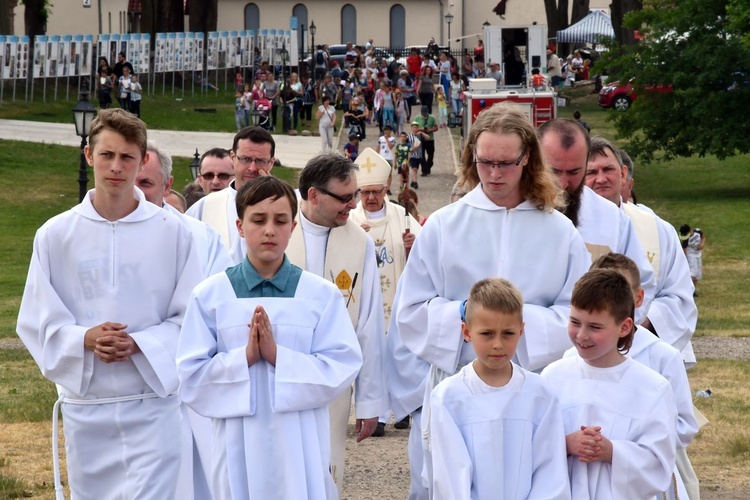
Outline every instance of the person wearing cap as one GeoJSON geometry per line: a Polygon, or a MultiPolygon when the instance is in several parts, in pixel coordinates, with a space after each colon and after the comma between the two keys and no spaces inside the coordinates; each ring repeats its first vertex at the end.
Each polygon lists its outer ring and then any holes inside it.
{"type": "MultiPolygon", "coordinates": [[[[376,430],[378,417],[386,412],[389,406],[384,373],[384,323],[381,286],[377,268],[374,244],[361,227],[350,219],[350,212],[356,207],[360,192],[356,175],[357,166],[338,152],[328,151],[311,158],[299,175],[300,207],[297,217],[298,224],[292,234],[286,253],[291,263],[331,281],[338,287],[343,297],[363,354],[363,365],[355,381],[355,406],[357,443],[368,437],[376,430]]],[[[329,408],[331,427],[331,472],[341,497],[343,486],[347,430],[351,405],[352,391],[350,387],[329,408]]],[[[304,342],[307,337],[301,330],[299,341],[304,342]]]]}
{"type": "MultiPolygon", "coordinates": [[[[357,182],[361,190],[360,200],[351,214],[351,219],[358,224],[369,234],[375,245],[375,254],[383,297],[383,314],[386,327],[390,321],[390,314],[396,293],[396,286],[406,264],[409,252],[421,227],[416,219],[406,213],[403,207],[388,200],[387,193],[390,184],[392,168],[389,162],[370,148],[365,148],[355,162],[359,167],[357,174],[357,182]]],[[[385,425],[390,418],[391,411],[389,410],[380,417],[374,436],[383,436],[385,425]]],[[[408,416],[405,421],[397,422],[402,429],[408,426],[408,416]]]]}
{"type": "Polygon", "coordinates": [[[420,139],[422,147],[422,153],[421,164],[422,176],[429,176],[434,162],[434,153],[435,149],[434,132],[438,130],[437,122],[430,112],[428,107],[424,105],[421,108],[421,114],[411,123],[416,123],[419,131],[424,132],[427,136],[422,135],[420,139]]]}
{"type": "Polygon", "coordinates": [[[489,63],[490,71],[486,73],[485,78],[492,78],[496,80],[496,86],[499,90],[504,84],[504,80],[502,71],[500,69],[500,65],[498,61],[493,61],[489,63]]]}

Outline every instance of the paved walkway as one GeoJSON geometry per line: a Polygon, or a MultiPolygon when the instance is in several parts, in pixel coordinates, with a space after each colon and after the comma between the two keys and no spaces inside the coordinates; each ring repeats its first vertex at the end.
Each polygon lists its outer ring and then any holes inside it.
{"type": "MultiPolygon", "coordinates": [[[[436,134],[435,164],[431,176],[419,179],[419,207],[422,214],[427,215],[449,202],[450,191],[455,181],[453,174],[454,164],[453,142],[447,129],[440,129],[436,134]]],[[[0,119],[0,139],[47,143],[76,147],[80,146],[80,138],[75,135],[74,125],[70,123],[49,123],[0,119]]],[[[149,130],[149,139],[174,156],[192,157],[197,149],[201,153],[213,147],[231,148],[234,133],[194,132],[158,130],[149,130]]],[[[321,148],[320,137],[311,137],[280,135],[273,135],[276,142],[276,156],[283,165],[298,169],[303,168],[308,160],[319,152],[321,148]]],[[[367,139],[362,143],[377,150],[378,128],[374,125],[369,125],[367,131],[367,139]]],[[[337,150],[342,151],[347,139],[344,131],[339,126],[339,135],[334,142],[337,150]]]]}

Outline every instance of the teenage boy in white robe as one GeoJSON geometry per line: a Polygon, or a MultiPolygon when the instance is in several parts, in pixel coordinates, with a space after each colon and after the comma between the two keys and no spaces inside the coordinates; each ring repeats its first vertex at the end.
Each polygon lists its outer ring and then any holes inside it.
{"type": "MultiPolygon", "coordinates": [[[[202,275],[191,233],[178,217],[148,202],[141,191],[134,188],[135,178],[147,154],[146,124],[122,109],[101,110],[92,125],[85,157],[94,172],[95,188],[88,192],[81,204],[49,220],[37,232],[26,286],[20,308],[17,331],[45,376],[57,384],[63,411],[69,486],[72,498],[91,499],[135,498],[161,500],[174,498],[181,458],[180,441],[181,418],[175,355],[180,328],[190,292],[202,275]]],[[[57,497],[62,498],[62,488],[56,476],[57,497]]]]}
{"type": "Polygon", "coordinates": [[[562,416],[557,399],[545,381],[538,375],[523,369],[511,361],[524,331],[522,295],[508,281],[498,278],[480,280],[472,287],[465,309],[465,318],[461,326],[465,341],[472,343],[477,358],[437,386],[431,394],[431,426],[433,477],[433,498],[437,500],[460,500],[502,498],[507,500],[535,498],[554,499],[570,499],[570,493],[562,416]]]}
{"type": "MultiPolygon", "coordinates": [[[[514,105],[498,104],[479,114],[467,139],[460,170],[460,183],[473,190],[460,200],[432,214],[416,239],[398,286],[392,324],[389,329],[389,355],[395,359],[407,357],[392,335],[396,331],[406,349],[431,365],[431,373],[420,395],[424,371],[417,363],[401,363],[415,366],[412,374],[388,369],[389,390],[401,399],[392,404],[394,411],[413,411],[412,434],[429,437],[428,429],[419,428],[418,417],[428,424],[430,419],[421,413],[413,396],[428,397],[433,385],[477,358],[472,345],[464,342],[460,332],[461,317],[458,310],[475,282],[488,277],[504,277],[523,293],[526,333],[519,342],[516,358],[521,367],[535,371],[560,358],[569,346],[565,337],[570,297],[575,281],[588,270],[591,258],[580,235],[571,222],[554,208],[563,205],[563,197],[556,180],[544,163],[536,132],[526,117],[514,105]],[[411,408],[405,406],[408,398],[411,408]]],[[[423,449],[410,439],[409,453],[413,480],[425,468],[425,488],[431,484],[429,459],[422,460],[423,449]]],[[[412,498],[427,498],[428,492],[412,482],[412,498]]],[[[396,420],[405,416],[396,412],[396,420]]]]}
{"type": "MultiPolygon", "coordinates": [[[[677,411],[677,470],[674,484],[665,492],[668,499],[685,498],[699,498],[698,481],[686,451],[686,448],[700,429],[694,411],[691,391],[681,352],[660,339],[644,327],[638,325],[633,337],[633,342],[627,354],[631,358],[658,372],[670,382],[677,411]]],[[[600,256],[592,265],[592,269],[611,269],[620,272],[628,281],[631,287],[636,308],[643,302],[644,291],[640,286],[639,267],[625,255],[611,253],[600,256]]],[[[574,347],[565,352],[565,356],[575,356],[577,351],[574,347]]]]}
{"type": "Polygon", "coordinates": [[[200,414],[212,418],[214,431],[212,488],[215,497],[223,499],[309,498],[332,499],[339,498],[330,471],[330,439],[328,407],[354,380],[362,364],[362,354],[342,297],[336,286],[291,264],[285,254],[295,223],[297,200],[292,187],[274,177],[266,176],[247,183],[237,194],[237,228],[248,249],[247,257],[242,263],[207,279],[196,287],[190,299],[178,349],[178,369],[181,383],[180,394],[183,400],[200,414]]]}
{"type": "Polygon", "coordinates": [[[677,413],[670,383],[655,371],[624,355],[631,346],[634,332],[634,301],[630,284],[619,272],[611,270],[591,270],[576,283],[573,293],[568,331],[569,337],[578,352],[577,356],[564,358],[548,366],[542,373],[559,399],[565,428],[572,499],[589,498],[600,500],[660,497],[671,486],[675,464],[677,413]]]}

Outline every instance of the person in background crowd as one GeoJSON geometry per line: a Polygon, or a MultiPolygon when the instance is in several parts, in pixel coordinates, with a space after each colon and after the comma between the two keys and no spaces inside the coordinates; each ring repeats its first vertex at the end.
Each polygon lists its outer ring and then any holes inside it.
{"type": "MultiPolygon", "coordinates": [[[[105,63],[105,65],[100,68],[99,77],[96,82],[97,96],[99,101],[100,109],[107,109],[112,102],[111,92],[113,87],[112,74],[111,76],[109,70],[105,63]]],[[[103,61],[106,63],[106,59],[103,61]]]]}
{"type": "Polygon", "coordinates": [[[142,87],[138,80],[137,75],[132,75],[131,80],[130,107],[130,112],[134,114],[140,118],[140,113],[142,97],[142,87]]]}

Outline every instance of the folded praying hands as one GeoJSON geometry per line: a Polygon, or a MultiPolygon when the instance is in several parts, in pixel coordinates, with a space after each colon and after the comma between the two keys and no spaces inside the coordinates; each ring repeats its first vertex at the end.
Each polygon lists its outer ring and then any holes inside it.
{"type": "Polygon", "coordinates": [[[248,367],[263,359],[275,367],[277,350],[269,318],[262,306],[257,306],[254,312],[250,323],[248,323],[249,331],[249,337],[246,349],[246,354],[248,367]]]}
{"type": "Polygon", "coordinates": [[[580,462],[588,463],[599,461],[611,463],[612,459],[612,442],[601,434],[601,426],[596,426],[588,427],[583,425],[580,430],[567,435],[566,440],[567,454],[578,456],[580,462]]]}

